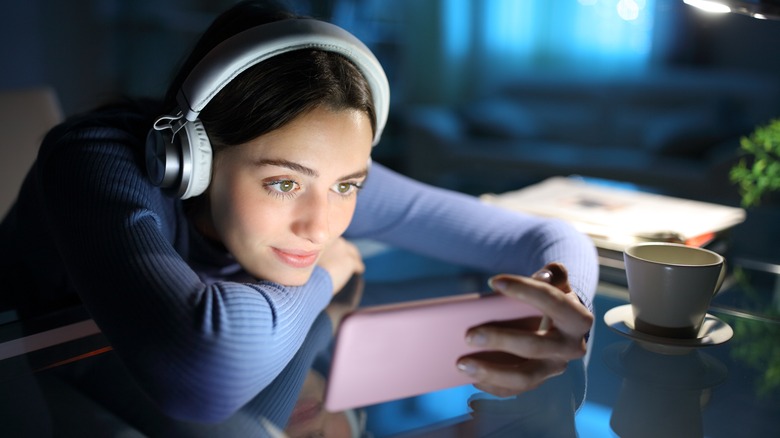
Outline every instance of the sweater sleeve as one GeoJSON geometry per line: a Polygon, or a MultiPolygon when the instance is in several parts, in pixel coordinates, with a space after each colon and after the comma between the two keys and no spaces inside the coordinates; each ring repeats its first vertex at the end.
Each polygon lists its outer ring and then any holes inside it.
{"type": "Polygon", "coordinates": [[[568,270],[570,283],[582,302],[592,311],[592,302],[598,279],[598,266],[595,248],[591,240],[564,221],[530,216],[483,203],[475,197],[426,185],[403,176],[375,163],[364,188],[359,195],[356,213],[347,235],[353,238],[371,238],[398,247],[452,263],[477,269],[489,273],[506,273],[529,275],[551,262],[562,262],[568,270]]]}
{"type": "Polygon", "coordinates": [[[121,129],[105,127],[87,127],[72,131],[42,149],[35,168],[36,185],[51,236],[64,262],[68,277],[89,312],[136,380],[166,413],[180,419],[213,422],[227,418],[255,396],[281,372],[302,344],[312,323],[331,298],[332,282],[326,271],[317,267],[308,283],[298,287],[285,287],[269,282],[246,283],[220,282],[205,284],[174,248],[173,243],[182,233],[176,215],[181,203],[167,197],[147,180],[140,162],[138,139],[121,129]]]}

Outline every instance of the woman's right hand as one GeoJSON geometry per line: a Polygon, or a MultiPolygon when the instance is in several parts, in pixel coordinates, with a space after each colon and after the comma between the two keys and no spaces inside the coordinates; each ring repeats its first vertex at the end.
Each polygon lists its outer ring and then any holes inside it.
{"type": "Polygon", "coordinates": [[[363,274],[365,267],[362,258],[356,246],[345,239],[340,237],[327,247],[322,253],[317,264],[324,269],[330,274],[333,285],[333,289],[332,293],[335,294],[344,288],[347,283],[354,274],[363,274]]]}

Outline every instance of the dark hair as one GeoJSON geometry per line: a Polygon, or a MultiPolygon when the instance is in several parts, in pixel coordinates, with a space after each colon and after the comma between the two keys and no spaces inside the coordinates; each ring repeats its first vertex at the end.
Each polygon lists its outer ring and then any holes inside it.
{"type": "MultiPolygon", "coordinates": [[[[230,82],[210,101],[200,114],[199,119],[203,122],[215,153],[226,147],[244,143],[287,124],[300,115],[317,107],[326,107],[333,110],[354,109],[366,112],[376,132],[376,117],[370,88],[366,80],[354,64],[340,54],[316,50],[298,50],[275,56],[248,69],[230,82]]],[[[265,1],[245,1],[239,3],[218,17],[201,38],[179,72],[167,93],[165,102],[166,108],[175,108],[176,95],[187,75],[197,63],[213,48],[221,42],[234,35],[252,27],[284,19],[302,18],[280,7],[278,3],[265,1]]]]}

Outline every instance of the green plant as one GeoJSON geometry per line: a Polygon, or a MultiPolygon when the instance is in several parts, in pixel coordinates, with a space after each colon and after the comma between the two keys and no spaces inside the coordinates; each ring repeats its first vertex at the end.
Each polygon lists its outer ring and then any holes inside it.
{"type": "Polygon", "coordinates": [[[769,193],[780,189],[780,119],[774,119],[765,125],[757,127],[750,136],[741,138],[740,147],[743,156],[737,164],[730,170],[730,180],[734,183],[738,184],[741,197],[742,207],[759,206],[763,196],[769,193]]]}

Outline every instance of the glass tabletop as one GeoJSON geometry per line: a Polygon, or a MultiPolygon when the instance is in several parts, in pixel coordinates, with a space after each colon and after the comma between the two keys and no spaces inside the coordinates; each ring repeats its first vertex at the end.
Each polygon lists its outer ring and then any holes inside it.
{"type": "Polygon", "coordinates": [[[713,300],[712,307],[721,312],[736,316],[780,323],[780,265],[748,259],[741,259],[736,257],[730,260],[732,266],[730,279],[713,300]]]}
{"type": "MultiPolygon", "coordinates": [[[[328,366],[328,352],[333,343],[332,328],[324,316],[316,320],[303,347],[279,377],[232,417],[218,425],[183,422],[165,416],[141,391],[92,321],[79,309],[64,311],[46,321],[22,323],[17,320],[0,325],[0,416],[6,436],[246,436],[333,437],[524,436],[705,436],[709,437],[768,436],[774,433],[780,409],[780,324],[771,317],[753,317],[768,312],[764,306],[772,300],[761,295],[758,311],[746,307],[745,284],[755,288],[755,294],[768,293],[762,275],[752,274],[734,282],[718,297],[709,313],[734,331],[729,339],[663,354],[605,322],[605,314],[626,305],[626,296],[620,285],[602,283],[595,301],[597,315],[586,360],[571,362],[566,372],[532,391],[514,397],[498,398],[466,385],[399,400],[332,413],[322,409],[328,366]],[[746,316],[730,308],[750,310],[746,316]]],[[[435,277],[396,282],[366,282],[363,305],[382,303],[391,295],[419,296],[421,291],[437,295],[467,292],[484,283],[480,277],[452,273],[435,277]]]]}

